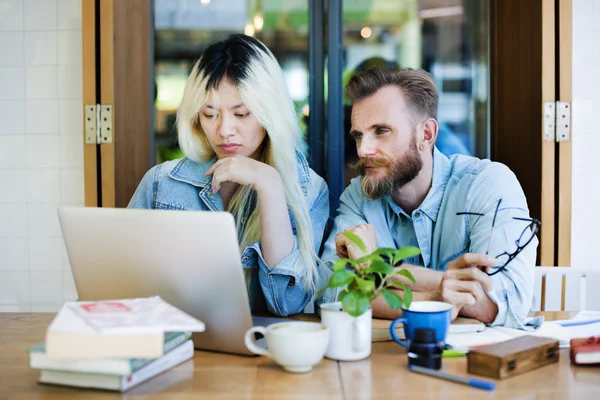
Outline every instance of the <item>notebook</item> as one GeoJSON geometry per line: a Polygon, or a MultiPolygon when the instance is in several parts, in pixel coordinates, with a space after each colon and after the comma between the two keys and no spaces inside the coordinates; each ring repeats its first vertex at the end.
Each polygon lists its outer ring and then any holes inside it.
{"type": "Polygon", "coordinates": [[[571,339],[584,338],[595,336],[600,336],[600,321],[595,313],[584,311],[571,320],[551,321],[544,322],[539,328],[534,331],[528,331],[509,328],[498,326],[492,327],[488,327],[481,332],[458,335],[449,334],[446,343],[456,349],[465,350],[489,344],[499,343],[517,337],[528,335],[553,338],[559,341],[559,348],[569,348],[571,339]]]}
{"type": "MultiPolygon", "coordinates": [[[[471,333],[483,331],[485,328],[485,324],[475,319],[461,317],[457,317],[452,323],[449,328],[448,335],[457,334],[471,333]]],[[[389,331],[390,326],[392,322],[391,320],[377,319],[372,319],[372,342],[379,342],[392,340],[389,331]]],[[[404,340],[405,338],[403,324],[401,323],[396,325],[396,334],[399,339],[404,340]]]]}

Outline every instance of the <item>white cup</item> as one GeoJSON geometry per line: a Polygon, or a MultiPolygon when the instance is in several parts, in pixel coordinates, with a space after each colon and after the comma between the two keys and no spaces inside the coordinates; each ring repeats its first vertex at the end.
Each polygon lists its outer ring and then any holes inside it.
{"type": "Polygon", "coordinates": [[[341,361],[347,361],[360,360],[368,357],[371,353],[372,323],[372,310],[369,309],[358,317],[353,317],[342,309],[341,301],[340,302],[324,303],[320,305],[321,312],[321,323],[330,330],[330,340],[325,355],[328,358],[341,361]]]}
{"type": "Polygon", "coordinates": [[[245,343],[248,349],[256,354],[270,357],[287,371],[299,373],[311,371],[314,365],[318,364],[322,359],[329,342],[329,330],[320,323],[312,322],[283,322],[270,325],[266,327],[257,326],[248,330],[245,335],[245,343]],[[253,338],[256,332],[260,333],[265,337],[267,345],[266,349],[256,345],[253,338]]]}

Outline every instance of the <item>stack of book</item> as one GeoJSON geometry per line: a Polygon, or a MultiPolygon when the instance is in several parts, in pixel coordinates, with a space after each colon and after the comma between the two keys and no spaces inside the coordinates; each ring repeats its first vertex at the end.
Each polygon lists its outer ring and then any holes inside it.
{"type": "Polygon", "coordinates": [[[158,297],[95,302],[78,302],[66,303],[47,329],[45,343],[34,346],[29,351],[31,368],[41,370],[40,383],[120,391],[124,391],[143,382],[192,358],[194,353],[191,332],[204,332],[203,323],[165,302],[158,297]]]}

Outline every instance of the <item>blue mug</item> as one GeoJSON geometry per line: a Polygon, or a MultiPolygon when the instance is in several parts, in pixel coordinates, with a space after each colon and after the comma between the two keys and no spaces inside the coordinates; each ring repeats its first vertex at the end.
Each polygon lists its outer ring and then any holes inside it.
{"type": "Polygon", "coordinates": [[[390,327],[390,334],[393,340],[404,347],[408,347],[414,336],[415,329],[422,328],[430,328],[434,330],[436,334],[436,341],[441,342],[445,342],[446,336],[451,320],[451,316],[452,304],[442,302],[430,301],[417,301],[411,303],[409,309],[403,309],[403,317],[393,321],[390,327]],[[404,330],[406,343],[398,338],[395,331],[396,325],[402,321],[404,330]]]}

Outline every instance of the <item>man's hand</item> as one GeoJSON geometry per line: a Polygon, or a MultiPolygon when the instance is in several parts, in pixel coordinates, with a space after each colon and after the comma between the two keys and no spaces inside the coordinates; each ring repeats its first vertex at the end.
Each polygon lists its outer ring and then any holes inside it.
{"type": "Polygon", "coordinates": [[[363,253],[361,249],[341,232],[337,233],[335,238],[336,244],[336,252],[339,258],[349,258],[355,260],[378,249],[374,225],[368,224],[361,224],[356,226],[345,229],[345,231],[349,231],[355,234],[362,240],[366,247],[366,253],[363,253]]]}
{"type": "Polygon", "coordinates": [[[495,258],[482,254],[466,253],[456,260],[449,264],[443,275],[436,297],[440,301],[451,303],[454,307],[452,311],[452,321],[456,318],[463,308],[470,310],[469,316],[476,318],[484,322],[492,322],[497,314],[498,310],[496,305],[487,295],[486,291],[491,290],[492,286],[490,278],[485,271],[490,267],[494,266],[496,262],[495,258]]]}

